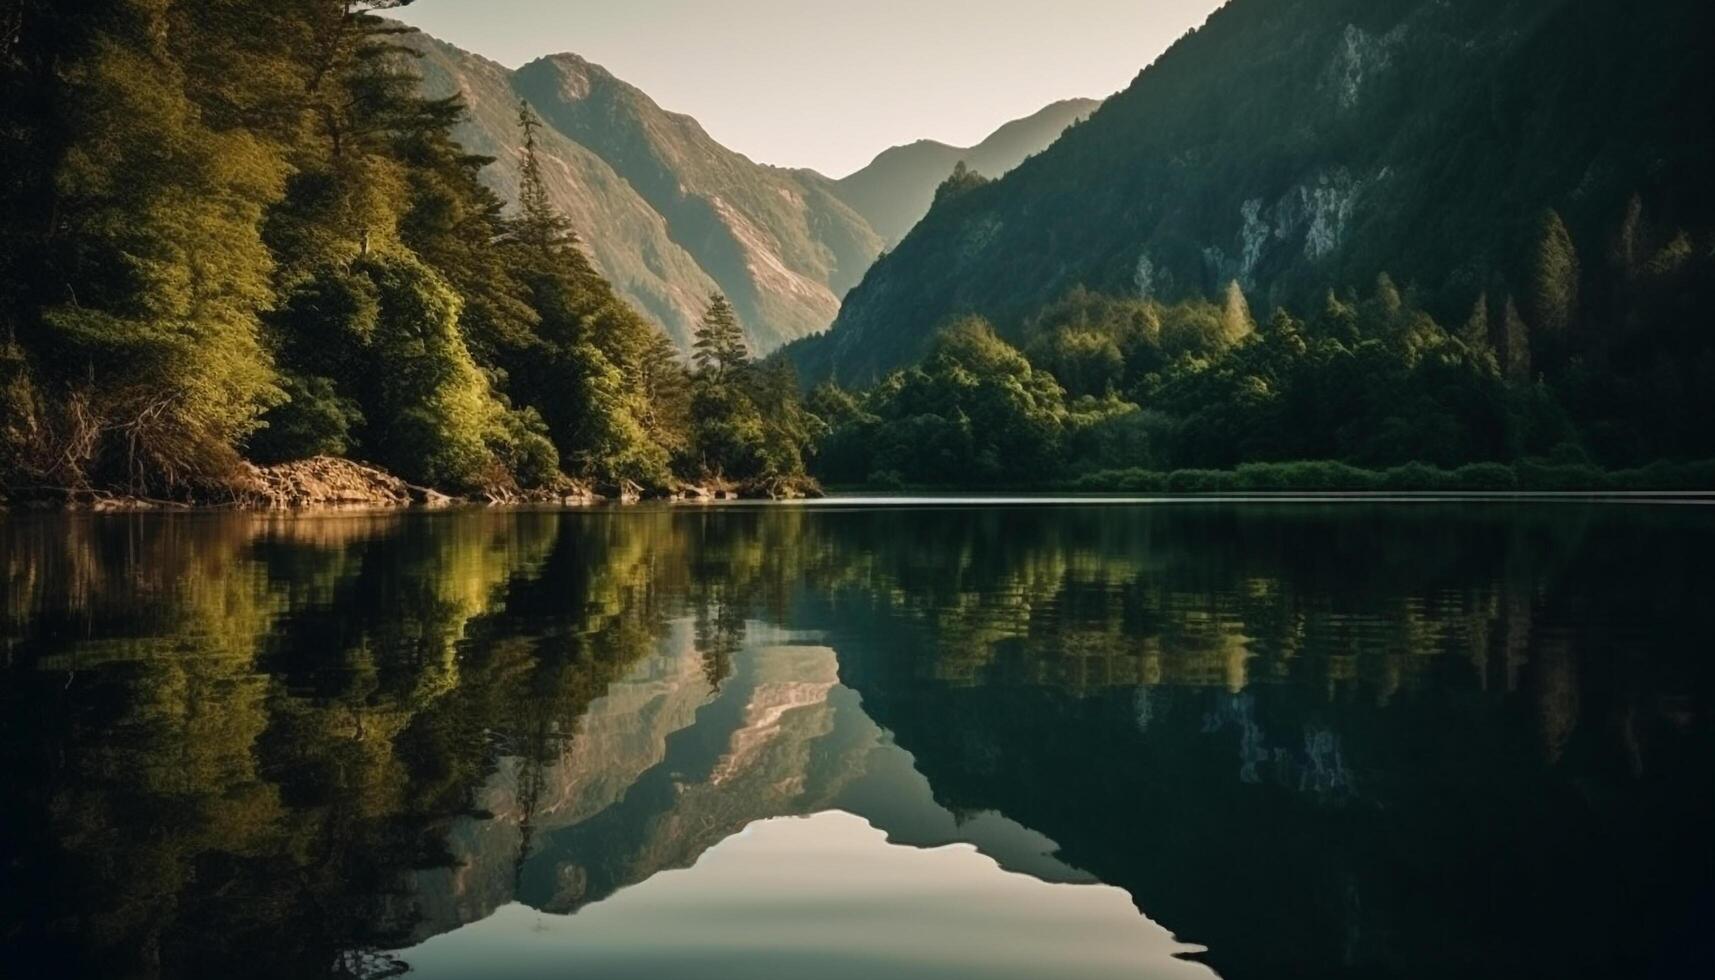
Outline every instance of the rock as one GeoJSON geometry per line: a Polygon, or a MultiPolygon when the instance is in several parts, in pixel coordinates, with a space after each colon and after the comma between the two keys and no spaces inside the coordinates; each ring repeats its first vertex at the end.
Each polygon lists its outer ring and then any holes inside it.
{"type": "Polygon", "coordinates": [[[602,497],[610,501],[625,503],[636,503],[644,498],[644,488],[630,479],[624,479],[616,482],[599,484],[596,488],[596,492],[602,497]]]}
{"type": "Polygon", "coordinates": [[[445,506],[454,499],[428,488],[414,486],[376,467],[334,457],[315,458],[263,467],[247,463],[234,483],[234,502],[240,506],[274,509],[345,508],[402,508],[416,505],[445,506]]]}
{"type": "Polygon", "coordinates": [[[410,497],[413,504],[427,508],[439,508],[449,506],[457,502],[455,498],[428,487],[406,484],[406,490],[410,497]]]}
{"type": "Polygon", "coordinates": [[[796,477],[771,477],[748,481],[738,488],[737,499],[782,501],[820,498],[824,494],[818,482],[809,476],[796,477]]]}

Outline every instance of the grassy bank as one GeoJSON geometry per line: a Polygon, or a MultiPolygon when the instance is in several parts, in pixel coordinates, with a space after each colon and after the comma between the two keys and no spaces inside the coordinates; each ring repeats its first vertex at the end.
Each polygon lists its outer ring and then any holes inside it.
{"type": "Polygon", "coordinates": [[[1056,485],[1054,489],[1078,492],[1195,493],[1304,492],[1642,492],[1715,491],[1715,460],[1685,463],[1659,462],[1642,468],[1610,471],[1591,466],[1526,460],[1511,464],[1480,463],[1449,470],[1417,462],[1380,471],[1329,461],[1246,464],[1232,470],[1183,470],[1164,472],[1133,469],[1096,472],[1056,485]]]}
{"type": "Polygon", "coordinates": [[[1449,470],[1417,462],[1382,470],[1368,469],[1333,461],[1311,461],[1245,464],[1231,470],[1184,469],[1166,472],[1135,468],[1092,472],[1077,477],[1040,483],[975,487],[907,484],[893,481],[828,487],[832,493],[891,492],[958,492],[962,491],[1179,494],[1309,493],[1503,493],[1526,492],[1589,493],[1715,493],[1715,460],[1688,462],[1659,462],[1633,469],[1607,470],[1589,465],[1527,460],[1510,464],[1478,463],[1449,470]]]}

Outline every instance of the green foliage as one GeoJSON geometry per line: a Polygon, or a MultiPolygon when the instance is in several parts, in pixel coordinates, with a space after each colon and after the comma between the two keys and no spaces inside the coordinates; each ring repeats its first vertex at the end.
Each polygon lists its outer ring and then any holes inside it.
{"type": "Polygon", "coordinates": [[[767,475],[770,466],[763,420],[754,403],[738,388],[705,378],[699,380],[694,389],[692,401],[693,423],[691,445],[695,465],[702,474],[719,479],[744,480],[767,475]]]}
{"type": "MultiPolygon", "coordinates": [[[[235,458],[231,445],[254,429],[262,412],[281,397],[260,342],[258,311],[272,301],[272,261],[257,232],[263,213],[281,193],[285,165],[271,144],[251,133],[211,127],[192,96],[197,83],[168,36],[174,22],[162,5],[132,2],[68,25],[53,40],[67,45],[49,71],[57,82],[45,106],[57,118],[34,135],[47,145],[28,148],[52,160],[49,176],[19,175],[17,181],[48,195],[52,213],[42,224],[7,227],[6,282],[18,290],[17,335],[38,370],[47,399],[81,401],[93,439],[80,430],[45,432],[69,458],[68,477],[115,481],[151,493],[222,476],[235,458]]],[[[22,219],[36,205],[23,205],[4,220],[22,219]]]]}
{"type": "Polygon", "coordinates": [[[937,187],[932,200],[931,210],[942,206],[990,183],[990,179],[968,167],[963,160],[957,162],[948,178],[937,187]]]}
{"type": "MultiPolygon", "coordinates": [[[[1061,465],[1064,437],[1070,419],[1059,384],[1048,373],[1034,369],[1025,355],[998,338],[987,322],[971,319],[952,324],[940,333],[923,365],[889,377],[852,408],[844,421],[833,426],[829,439],[841,478],[878,472],[896,473],[907,483],[934,484],[991,485],[1038,480],[1061,465]]],[[[1092,428],[1101,412],[1090,412],[1092,428]]]]}
{"type": "Polygon", "coordinates": [[[370,434],[365,443],[376,448],[385,464],[406,478],[426,484],[464,490],[479,489],[494,478],[497,462],[488,445],[492,434],[502,426],[503,412],[457,331],[461,300],[443,279],[412,257],[397,255],[367,259],[358,267],[376,286],[380,306],[372,346],[378,389],[366,411],[370,434]]]}
{"type": "Polygon", "coordinates": [[[247,456],[260,463],[277,463],[325,455],[338,456],[349,452],[355,445],[355,432],[362,428],[364,420],[360,407],[351,399],[339,395],[333,381],[327,377],[287,375],[280,382],[287,399],[269,411],[263,418],[263,427],[252,436],[246,446],[247,456]]]}
{"type": "Polygon", "coordinates": [[[1559,214],[1550,209],[1542,218],[1540,237],[1533,257],[1531,281],[1531,307],[1537,328],[1551,335],[1562,335],[1570,328],[1577,313],[1579,290],[1580,267],[1571,235],[1559,214]]]}
{"type": "MultiPolygon", "coordinates": [[[[456,99],[425,99],[401,27],[375,15],[395,0],[300,0],[241,9],[211,0],[49,5],[32,2],[0,60],[9,123],[0,134],[10,164],[0,189],[0,323],[7,339],[5,457],[0,463],[6,482],[172,492],[223,479],[244,450],[263,462],[336,452],[379,461],[412,480],[470,493],[552,485],[563,471],[587,480],[660,489],[707,475],[693,453],[692,382],[671,342],[622,301],[592,267],[570,225],[552,206],[538,150],[542,123],[521,107],[522,178],[516,215],[479,181],[484,165],[451,137],[465,112],[456,99]]],[[[722,394],[735,469],[801,476],[820,422],[801,410],[788,373],[750,374],[735,314],[723,298],[711,311],[716,371],[735,386],[722,394]]]]}
{"type": "MultiPolygon", "coordinates": [[[[1589,270],[1629,199],[1639,191],[1690,235],[1688,259],[1715,220],[1707,175],[1715,165],[1715,144],[1699,137],[1715,124],[1715,103],[1699,96],[1712,82],[1700,40],[1715,32],[1715,7],[1683,0],[1639,6],[1622,0],[1502,4],[1487,0],[1234,0],[1182,38],[1090,118],[1026,164],[933,210],[849,294],[833,329],[788,348],[807,380],[867,384],[920,358],[934,327],[966,312],[984,316],[1011,342],[1028,343],[1028,319],[1077,283],[1106,294],[1172,303],[1218,296],[1231,280],[1241,281],[1259,319],[1276,305],[1314,314],[1331,282],[1369,284],[1384,269],[1393,273],[1403,299],[1445,324],[1462,320],[1477,292],[1510,283],[1529,323],[1538,330],[1533,268],[1544,210],[1556,209],[1589,270]]],[[[1575,295],[1580,318],[1599,308],[1588,282],[1573,292],[1560,236],[1548,277],[1558,317],[1575,295]]],[[[1633,261],[1642,269],[1655,250],[1638,247],[1633,261]]]]}
{"type": "Polygon", "coordinates": [[[711,296],[709,304],[695,333],[693,348],[693,359],[700,370],[723,376],[742,368],[750,361],[742,330],[732,306],[724,295],[718,293],[711,296]]]}
{"type": "MultiPolygon", "coordinates": [[[[1092,474],[1182,472],[1173,488],[1382,489],[1441,487],[1501,492],[1528,483],[1510,464],[1554,453],[1556,471],[1531,474],[1557,489],[1594,470],[1583,447],[1632,426],[1673,434],[1673,455],[1696,456],[1715,450],[1715,432],[1602,401],[1581,388],[1610,389],[1613,376],[1593,372],[1574,335],[1559,338],[1553,372],[1537,374],[1530,330],[1509,297],[1493,330],[1486,297],[1479,296],[1457,332],[1448,331],[1383,273],[1369,296],[1327,291],[1320,316],[1305,322],[1280,309],[1257,328],[1241,290],[1232,283],[1221,306],[1195,299],[1173,304],[1101,296],[1079,287],[1028,320],[1028,356],[1019,354],[979,320],[966,320],[941,333],[920,366],[895,373],[860,397],[834,388],[817,395],[831,429],[817,457],[817,471],[836,483],[864,482],[882,473],[910,484],[1054,486],[1092,474]],[[1069,402],[1054,389],[1058,380],[1078,397],[1069,402]]],[[[1617,317],[1635,326],[1627,338],[1634,345],[1682,344],[1691,356],[1680,366],[1656,360],[1642,364],[1655,402],[1685,403],[1694,398],[1686,378],[1715,367],[1715,345],[1707,335],[1694,339],[1653,304],[1697,294],[1707,280],[1688,271],[1658,278],[1641,269],[1629,276],[1617,317]]],[[[1584,342],[1605,358],[1624,348],[1598,336],[1584,342]]],[[[1597,455],[1608,466],[1640,458],[1634,451],[1597,455]]],[[[1616,292],[1621,284],[1598,279],[1597,287],[1616,292]]],[[[1142,478],[1122,485],[1156,486],[1142,478]]]]}
{"type": "Polygon", "coordinates": [[[1245,464],[1232,470],[1193,469],[1166,471],[1133,468],[1095,471],[1058,484],[1062,489],[1087,493],[1146,493],[1203,494],[1364,492],[1508,494],[1521,491],[1558,493],[1651,492],[1707,491],[1715,485],[1715,462],[1659,463],[1633,470],[1605,471],[1588,464],[1560,464],[1546,459],[1527,459],[1511,464],[1471,464],[1452,471],[1417,461],[1379,471],[1328,461],[1245,464]]]}
{"type": "Polygon", "coordinates": [[[546,423],[535,409],[528,408],[505,411],[501,417],[499,430],[494,436],[496,453],[521,486],[527,489],[550,486],[560,477],[560,459],[546,423]]]}
{"type": "MultiPolygon", "coordinates": [[[[521,107],[522,177],[515,214],[478,180],[484,164],[452,139],[464,107],[424,96],[397,26],[375,15],[393,0],[301,0],[240,8],[214,0],[50,4],[27,0],[0,56],[0,330],[0,472],[9,483],[185,494],[227,477],[242,450],[264,461],[335,452],[381,461],[414,480],[467,491],[553,484],[560,475],[666,491],[684,480],[886,479],[915,484],[1036,485],[1104,471],[1244,473],[1247,464],[1326,460],[1379,472],[1420,461],[1450,481],[1503,486],[1502,463],[1517,483],[1567,484],[1593,467],[1659,475],[1650,462],[1715,456],[1715,336],[1705,326],[1715,295],[1704,146],[1662,142],[1651,111],[1621,113],[1606,92],[1633,92],[1632,105],[1690,104],[1636,93],[1688,91],[1703,12],[1668,4],[1618,19],[1561,6],[1536,16],[1473,1],[1382,0],[1366,7],[1362,34],[1414,23],[1408,36],[1494,37],[1495,47],[1402,43],[1354,103],[1329,102],[1327,64],[1351,19],[1341,5],[1306,5],[1303,44],[1286,48],[1256,3],[1226,9],[1050,151],[993,183],[961,165],[941,188],[931,215],[850,296],[838,330],[791,356],[814,381],[840,375],[869,389],[818,388],[806,405],[785,359],[752,364],[737,311],[715,295],[696,335],[695,369],[599,275],[551,197],[538,153],[543,124],[521,107]],[[1519,96],[1546,78],[1563,87],[1547,109],[1519,96]],[[1326,289],[1330,277],[1376,283],[1368,296],[1326,289]],[[1567,72],[1581,58],[1614,71],[1567,72]]],[[[1308,487],[1352,473],[1297,470],[1269,477],[1308,487]]]]}

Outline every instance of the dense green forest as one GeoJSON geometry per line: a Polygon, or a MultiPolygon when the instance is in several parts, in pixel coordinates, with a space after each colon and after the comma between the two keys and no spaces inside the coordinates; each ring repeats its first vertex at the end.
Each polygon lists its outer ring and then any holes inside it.
{"type": "MultiPolygon", "coordinates": [[[[206,496],[232,478],[242,457],[270,463],[327,453],[371,460],[415,481],[454,491],[501,493],[560,484],[566,475],[602,485],[667,491],[683,481],[789,479],[802,475],[809,429],[796,409],[796,384],[748,364],[741,345],[724,340],[692,370],[663,335],[614,295],[549,202],[535,150],[535,120],[521,107],[524,179],[511,211],[476,179],[486,160],[468,154],[449,135],[465,109],[456,100],[423,98],[401,28],[377,14],[409,0],[293,0],[265,5],[217,0],[29,0],[9,7],[0,52],[5,170],[0,201],[0,475],[11,488],[103,487],[156,496],[206,496]]],[[[716,296],[702,331],[730,337],[731,305],[716,296]]]]}
{"type": "MultiPolygon", "coordinates": [[[[1610,295],[1609,252],[1635,197],[1656,235],[1687,231],[1687,262],[1707,264],[1715,207],[1707,175],[1715,164],[1715,71],[1700,44],[1715,28],[1715,6],[1695,0],[1231,0],[1051,147],[998,180],[971,183],[941,203],[849,293],[835,327],[791,350],[806,379],[867,385],[923,356],[935,326],[969,312],[987,317],[1007,341],[1023,345],[1030,317],[1077,286],[1171,303],[1219,294],[1236,279],[1263,320],[1278,305],[1312,317],[1329,287],[1365,289],[1386,271],[1441,323],[1457,328],[1483,292],[1497,305],[1513,292],[1528,318],[1528,291],[1543,212],[1556,210],[1577,244],[1588,291],[1610,295]]],[[[1633,236],[1628,269],[1653,260],[1649,237],[1633,236]]],[[[1586,302],[1588,318],[1608,312],[1586,302]]]]}
{"type": "MultiPolygon", "coordinates": [[[[1562,117],[1591,94],[1549,41],[1587,42],[1597,21],[1566,4],[1504,5],[1468,23],[1412,0],[1359,8],[1341,0],[1295,0],[1303,61],[1274,89],[1214,84],[1206,67],[1285,21],[1250,2],[1231,3],[1060,143],[998,182],[958,165],[922,224],[855,289],[831,334],[759,362],[731,301],[711,296],[688,359],[594,270],[578,231],[553,206],[533,111],[517,106],[518,199],[508,205],[478,180],[488,163],[452,138],[466,107],[422,94],[415,52],[384,12],[409,0],[291,0],[264,6],[227,0],[30,0],[9,6],[0,40],[0,113],[0,484],[15,498],[103,490],[152,497],[218,501],[245,469],[325,455],[371,461],[415,483],[499,500],[588,486],[610,494],[667,494],[692,484],[736,484],[770,495],[812,483],[1149,490],[1709,487],[1715,448],[1715,243],[1706,195],[1687,169],[1710,154],[1682,85],[1697,75],[1677,49],[1640,68],[1647,35],[1690,9],[1666,2],[1616,36],[1603,113],[1627,97],[1672,96],[1625,126],[1562,117]],[[1263,170],[1285,181],[1361,150],[1369,122],[1418,119],[1366,160],[1383,168],[1461,126],[1483,92],[1499,100],[1479,131],[1537,118],[1518,138],[1462,148],[1463,184],[1425,183],[1447,212],[1425,225],[1422,194],[1346,194],[1323,261],[1216,261],[1174,279],[1167,250],[1145,271],[1128,227],[1157,220],[1183,245],[1263,170]],[[1463,62],[1443,42],[1500,28],[1479,88],[1453,86],[1442,105],[1401,102],[1399,66],[1430,66],[1441,79],[1463,62]],[[1331,113],[1325,135],[1299,134],[1291,161],[1275,155],[1283,97],[1331,113]],[[1561,79],[1551,113],[1529,116],[1520,80],[1561,79]],[[1220,166],[1152,168],[1185,139],[1220,166]],[[1369,80],[1343,87],[1321,62],[1337,34],[1336,60],[1369,80]],[[1405,265],[1399,279],[1360,273],[1390,256],[1405,265]],[[1124,243],[1124,276],[1102,256],[1124,243]]],[[[1244,226],[1270,240],[1321,242],[1309,211],[1244,226]]]]}
{"type": "MultiPolygon", "coordinates": [[[[1479,296],[1462,322],[1441,323],[1384,273],[1367,293],[1330,290],[1310,316],[1279,309],[1258,317],[1236,280],[1220,298],[1161,302],[1074,289],[1018,327],[1022,350],[977,316],[965,317],[936,334],[924,360],[857,394],[827,383],[817,388],[810,405],[830,426],[817,467],[829,482],[914,485],[1070,486],[1089,490],[1654,489],[1715,486],[1715,467],[1689,461],[1715,458],[1715,338],[1702,311],[1715,302],[1715,253],[1680,230],[1655,225],[1635,198],[1604,248],[1579,251],[1558,215],[1547,211],[1521,292],[1479,296]]],[[[972,178],[959,173],[943,189],[951,195],[972,178]]]]}

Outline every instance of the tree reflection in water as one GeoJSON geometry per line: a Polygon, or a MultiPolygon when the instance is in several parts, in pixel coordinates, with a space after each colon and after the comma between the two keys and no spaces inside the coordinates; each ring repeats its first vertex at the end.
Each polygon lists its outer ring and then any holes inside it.
{"type": "Polygon", "coordinates": [[[1224,975],[1570,975],[1643,969],[1709,953],[1702,933],[1713,883],[1711,671],[1700,608],[1713,582],[1707,521],[1694,509],[1112,506],[1096,508],[752,508],[271,518],[239,515],[19,518],[2,523],[5,809],[4,952],[84,976],[377,975],[399,967],[391,951],[483,919],[512,902],[568,913],[698,857],[752,821],[838,809],[856,813],[904,845],[972,844],[1004,868],[1051,881],[1116,885],[1224,975]]]}

